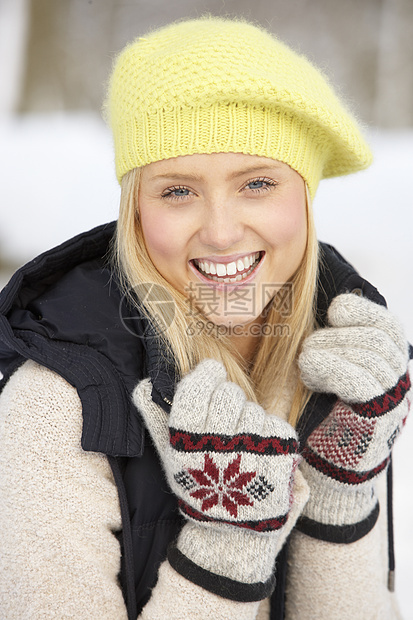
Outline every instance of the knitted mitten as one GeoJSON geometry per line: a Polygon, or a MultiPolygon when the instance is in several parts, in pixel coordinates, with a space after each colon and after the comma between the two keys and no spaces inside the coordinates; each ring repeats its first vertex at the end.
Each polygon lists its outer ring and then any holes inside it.
{"type": "Polygon", "coordinates": [[[302,380],[312,391],[336,394],[339,399],[324,422],[310,434],[303,451],[302,471],[310,487],[310,499],[305,507],[299,528],[313,536],[337,542],[351,542],[363,536],[373,527],[378,515],[378,506],[375,494],[375,477],[386,468],[394,441],[404,424],[408,411],[407,393],[411,385],[407,368],[408,358],[407,343],[397,319],[385,308],[355,294],[343,294],[333,300],[328,313],[329,327],[317,331],[306,339],[299,360],[302,380]]]}
{"type": "Polygon", "coordinates": [[[299,460],[297,436],[294,430],[288,423],[273,415],[267,415],[259,405],[248,401],[240,387],[226,380],[226,372],[222,364],[213,360],[205,360],[181,380],[177,388],[169,417],[151,398],[151,385],[149,380],[142,381],[134,391],[134,402],[142,413],[161,458],[171,488],[179,499],[180,510],[187,519],[175,546],[169,550],[168,559],[172,566],[187,579],[223,597],[246,602],[268,597],[274,585],[273,571],[278,542],[287,519],[292,501],[292,485],[295,469],[299,460]]]}

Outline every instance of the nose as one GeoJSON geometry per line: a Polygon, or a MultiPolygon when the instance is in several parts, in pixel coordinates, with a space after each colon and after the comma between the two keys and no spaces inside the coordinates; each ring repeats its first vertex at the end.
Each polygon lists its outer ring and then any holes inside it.
{"type": "Polygon", "coordinates": [[[229,249],[236,246],[243,239],[245,227],[239,213],[229,205],[221,202],[210,203],[206,206],[202,223],[199,233],[199,237],[202,244],[221,251],[229,249]]]}

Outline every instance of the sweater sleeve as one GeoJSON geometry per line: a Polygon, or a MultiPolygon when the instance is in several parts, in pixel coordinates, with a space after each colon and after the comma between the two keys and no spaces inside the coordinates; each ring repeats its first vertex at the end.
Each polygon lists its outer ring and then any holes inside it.
{"type": "Polygon", "coordinates": [[[121,526],[117,491],[107,459],[104,455],[82,451],[80,443],[82,424],[81,405],[76,390],[58,375],[29,360],[9,380],[0,398],[0,607],[2,620],[43,620],[69,618],[120,620],[128,618],[117,578],[120,566],[120,549],[115,533],[121,526]]]}
{"type": "Polygon", "coordinates": [[[395,595],[389,592],[387,585],[387,541],[386,504],[386,481],[383,473],[376,483],[381,509],[379,517],[374,527],[366,536],[350,544],[338,544],[312,538],[297,530],[293,531],[290,542],[289,563],[287,575],[286,620],[294,620],[298,618],[305,620],[400,620],[395,595]]]}

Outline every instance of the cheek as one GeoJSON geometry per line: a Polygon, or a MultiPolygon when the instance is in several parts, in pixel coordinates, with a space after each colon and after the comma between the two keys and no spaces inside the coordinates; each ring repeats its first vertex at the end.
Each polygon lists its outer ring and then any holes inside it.
{"type": "Polygon", "coordinates": [[[267,239],[269,239],[268,234],[271,234],[269,261],[268,266],[270,270],[269,277],[274,279],[279,282],[285,282],[290,280],[299,267],[304,256],[307,243],[307,220],[306,205],[301,206],[292,204],[287,207],[282,213],[278,212],[278,217],[271,218],[271,224],[267,230],[267,239]]]}
{"type": "Polygon", "coordinates": [[[307,219],[305,206],[301,207],[293,205],[289,209],[287,204],[286,209],[281,213],[273,214],[273,217],[269,219],[268,231],[270,231],[273,245],[282,248],[289,247],[297,252],[303,254],[307,238],[307,219]]]}
{"type": "Polygon", "coordinates": [[[142,210],[140,214],[142,230],[146,246],[149,254],[156,267],[158,260],[168,260],[182,253],[183,244],[182,243],[182,231],[179,235],[179,227],[170,222],[166,216],[155,211],[149,212],[142,210]]]}

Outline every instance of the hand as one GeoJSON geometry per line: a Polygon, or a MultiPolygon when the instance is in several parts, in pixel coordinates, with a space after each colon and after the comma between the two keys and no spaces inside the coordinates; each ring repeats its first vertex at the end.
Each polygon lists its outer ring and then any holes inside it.
{"type": "Polygon", "coordinates": [[[295,469],[299,461],[297,436],[294,430],[287,422],[266,413],[259,405],[248,401],[240,387],[226,380],[226,373],[222,364],[213,360],[205,360],[179,382],[169,418],[151,399],[151,386],[148,379],[140,383],[134,393],[134,401],[142,414],[159,452],[170,486],[179,499],[180,509],[188,521],[178,540],[178,556],[170,563],[190,579],[190,571],[185,569],[185,558],[217,577],[212,587],[199,583],[221,595],[240,600],[258,600],[267,596],[273,584],[272,574],[278,538],[286,522],[292,501],[292,485],[295,469]],[[225,578],[243,586],[231,588],[225,578]],[[220,589],[219,580],[223,578],[225,583],[220,589]]]}
{"type": "MultiPolygon", "coordinates": [[[[340,526],[343,537],[359,537],[358,532],[363,535],[373,526],[378,514],[377,500],[375,494],[375,478],[387,466],[394,441],[405,423],[409,405],[407,394],[411,384],[407,370],[407,343],[397,320],[384,308],[368,300],[347,293],[336,298],[329,309],[328,317],[331,326],[314,333],[305,341],[299,363],[303,380],[307,386],[316,391],[333,392],[340,398],[327,418],[309,437],[303,451],[302,471],[310,487],[310,497],[303,514],[312,521],[327,526],[340,526]],[[351,524],[351,535],[345,527],[351,524]]],[[[340,531],[329,528],[327,536],[338,536],[335,542],[350,542],[339,539],[340,531]]],[[[319,534],[324,528],[309,525],[319,534]]]]}
{"type": "Polygon", "coordinates": [[[330,326],[316,331],[308,337],[304,343],[299,360],[302,381],[311,391],[333,393],[347,403],[359,403],[366,402],[386,392],[397,384],[400,378],[406,373],[408,360],[408,345],[399,321],[384,307],[380,306],[365,298],[350,293],[335,297],[328,310],[328,321],[330,326]]]}

